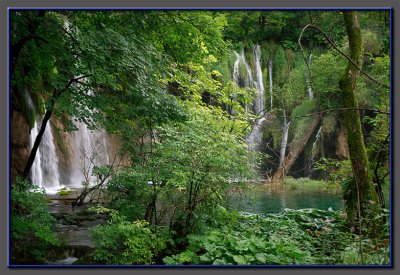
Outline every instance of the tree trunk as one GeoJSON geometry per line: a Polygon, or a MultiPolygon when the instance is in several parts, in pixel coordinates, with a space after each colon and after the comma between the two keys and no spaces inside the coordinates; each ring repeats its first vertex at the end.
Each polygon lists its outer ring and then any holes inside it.
{"type": "MultiPolygon", "coordinates": [[[[344,112],[345,127],[347,128],[349,151],[352,165],[355,187],[356,196],[351,196],[351,201],[347,201],[349,219],[354,224],[358,212],[363,210],[369,204],[373,203],[377,204],[377,198],[369,173],[369,164],[363,137],[359,112],[356,110],[348,110],[344,112]]],[[[349,42],[350,56],[351,59],[360,69],[362,65],[362,42],[361,31],[359,26],[358,19],[354,11],[343,11],[344,21],[349,42]]],[[[355,93],[356,87],[356,81],[359,70],[349,61],[344,73],[339,82],[341,93],[342,104],[344,108],[358,108],[358,101],[355,93]]]]}
{"type": "Polygon", "coordinates": [[[25,178],[27,178],[29,174],[35,158],[38,149],[45,131],[47,123],[51,117],[52,113],[52,108],[51,110],[47,110],[44,117],[42,122],[41,127],[35,140],[34,144],[27,161],[26,165],[24,169],[23,176],[25,178]]]}
{"type": "Polygon", "coordinates": [[[292,141],[290,146],[290,150],[288,154],[285,158],[282,164],[275,173],[272,179],[272,183],[275,185],[281,184],[282,180],[288,172],[306,145],[312,134],[321,121],[321,115],[316,115],[318,116],[313,117],[309,127],[306,127],[303,132],[299,139],[296,139],[292,141]]]}

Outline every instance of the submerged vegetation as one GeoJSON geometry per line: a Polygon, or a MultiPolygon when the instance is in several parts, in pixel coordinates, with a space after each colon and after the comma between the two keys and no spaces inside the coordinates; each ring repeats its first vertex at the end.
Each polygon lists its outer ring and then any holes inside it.
{"type": "MultiPolygon", "coordinates": [[[[389,11],[306,11],[212,11],[148,10],[144,11],[72,10],[10,10],[11,176],[10,234],[12,264],[31,264],[192,265],[390,265],[390,216],[387,197],[390,190],[390,100],[389,11]],[[301,201],[308,203],[313,192],[327,193],[344,202],[342,209],[314,205],[300,209],[286,209],[286,203],[297,190],[302,190],[301,201]],[[266,198],[259,194],[275,193],[283,196],[279,211],[243,212],[266,198]],[[232,202],[237,194],[245,194],[244,204],[232,202]],[[56,194],[45,193],[56,188],[56,194]]],[[[263,201],[264,206],[273,202],[263,201]]]]}

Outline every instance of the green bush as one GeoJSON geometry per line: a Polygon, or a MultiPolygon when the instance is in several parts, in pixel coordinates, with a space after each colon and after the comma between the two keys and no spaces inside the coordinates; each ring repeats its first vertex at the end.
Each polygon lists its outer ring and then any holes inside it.
{"type": "Polygon", "coordinates": [[[118,215],[114,210],[111,214],[111,219],[107,225],[98,226],[92,229],[91,236],[95,244],[95,251],[91,254],[95,261],[106,264],[128,265],[137,264],[153,264],[157,255],[171,244],[172,244],[171,233],[168,229],[160,227],[150,227],[148,222],[139,220],[131,222],[124,219],[126,218],[118,215]]]}
{"type": "Polygon", "coordinates": [[[32,259],[39,262],[43,262],[51,247],[60,245],[60,242],[53,231],[55,220],[49,213],[47,207],[47,203],[44,190],[34,186],[30,190],[28,181],[17,177],[11,187],[11,193],[10,200],[11,204],[10,233],[13,255],[18,254],[21,258],[32,259]]]}

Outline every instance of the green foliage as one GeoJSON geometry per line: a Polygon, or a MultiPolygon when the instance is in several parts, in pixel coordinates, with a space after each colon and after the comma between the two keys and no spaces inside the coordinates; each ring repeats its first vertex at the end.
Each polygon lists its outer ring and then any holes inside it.
{"type": "Polygon", "coordinates": [[[52,246],[58,246],[61,244],[58,238],[53,231],[55,220],[49,213],[47,209],[47,202],[45,198],[45,194],[43,190],[35,186],[29,190],[29,182],[18,177],[11,186],[10,217],[10,227],[11,229],[10,236],[14,258],[16,254],[26,258],[33,258],[39,262],[43,261],[52,246]],[[19,247],[25,243],[25,246],[19,247]]]}
{"type": "MultiPolygon", "coordinates": [[[[344,228],[345,220],[341,212],[327,211],[312,209],[297,210],[297,211],[287,209],[283,212],[278,214],[269,214],[265,216],[237,214],[235,219],[218,227],[209,229],[204,235],[188,235],[189,245],[184,251],[176,255],[164,258],[165,264],[210,264],[223,265],[232,264],[236,265],[259,264],[276,264],[280,265],[305,264],[342,264],[351,261],[346,253],[351,250],[356,253],[354,244],[356,236],[346,232],[344,228]]],[[[388,247],[386,246],[381,250],[368,252],[366,248],[364,252],[369,255],[371,263],[380,264],[387,263],[387,261],[381,262],[380,256],[387,257],[387,253],[381,253],[388,247]]],[[[356,265],[361,262],[351,262],[356,265]]]]}
{"type": "Polygon", "coordinates": [[[382,40],[379,40],[377,34],[368,30],[363,30],[362,33],[364,54],[371,55],[379,55],[382,51],[382,40]]]}
{"type": "Polygon", "coordinates": [[[107,225],[98,226],[92,229],[91,235],[96,247],[92,255],[95,260],[107,264],[129,265],[136,264],[153,264],[156,255],[173,243],[171,237],[171,233],[167,228],[155,227],[150,227],[146,221],[127,221],[125,217],[119,215],[117,212],[111,211],[111,218],[107,225]]]}
{"type": "Polygon", "coordinates": [[[109,185],[109,190],[117,195],[119,199],[114,204],[125,207],[124,214],[127,209],[137,209],[134,213],[142,211],[143,216],[145,208],[156,195],[158,202],[167,209],[159,209],[159,215],[168,209],[174,212],[171,223],[183,228],[184,231],[189,230],[195,221],[194,216],[211,211],[215,202],[221,202],[223,193],[229,185],[232,178],[236,178],[238,181],[251,177],[250,160],[246,145],[237,135],[234,130],[236,126],[229,119],[225,117],[223,111],[218,108],[211,108],[187,102],[192,114],[192,119],[186,122],[156,128],[158,139],[153,145],[151,157],[141,160],[137,160],[137,165],[127,170],[112,180],[109,185]],[[148,182],[152,182],[152,186],[148,186],[148,182]]]}
{"type": "Polygon", "coordinates": [[[338,160],[322,157],[321,159],[316,162],[315,167],[316,170],[320,170],[325,172],[327,176],[327,181],[334,187],[338,187],[346,180],[350,177],[352,176],[352,172],[351,161],[349,160],[338,161],[338,160]]]}
{"type": "Polygon", "coordinates": [[[330,114],[323,117],[322,122],[322,132],[327,135],[330,134],[335,133],[337,128],[337,122],[336,118],[334,114],[330,114]]]}
{"type": "Polygon", "coordinates": [[[314,113],[316,108],[315,103],[316,105],[316,100],[314,99],[310,100],[308,99],[306,100],[305,100],[299,105],[293,109],[292,114],[293,122],[290,128],[289,136],[292,136],[294,140],[295,139],[300,139],[312,120],[314,119],[312,115],[310,117],[310,114],[314,113]]]}
{"type": "Polygon", "coordinates": [[[329,51],[322,54],[314,59],[311,67],[312,71],[312,84],[314,89],[314,93],[317,99],[321,109],[332,109],[338,106],[340,95],[337,91],[340,91],[339,84],[339,80],[346,65],[347,64],[345,59],[335,51],[329,51]]]}
{"type": "Polygon", "coordinates": [[[315,180],[307,178],[301,178],[285,177],[283,182],[286,188],[290,189],[291,190],[297,189],[316,190],[323,190],[325,191],[334,190],[338,188],[338,186],[334,185],[333,186],[330,182],[319,180],[315,180]]]}
{"type": "Polygon", "coordinates": [[[283,82],[282,87],[282,99],[284,100],[285,108],[286,112],[288,113],[307,99],[306,77],[305,79],[306,74],[304,72],[305,66],[301,66],[294,69],[285,68],[281,71],[282,75],[281,81],[283,82]]]}

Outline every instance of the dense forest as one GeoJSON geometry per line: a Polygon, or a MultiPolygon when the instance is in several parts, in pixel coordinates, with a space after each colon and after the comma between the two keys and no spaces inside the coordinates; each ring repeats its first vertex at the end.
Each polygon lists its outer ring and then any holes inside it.
{"type": "Polygon", "coordinates": [[[10,120],[10,256],[12,265],[303,265],[390,265],[390,45],[390,10],[242,10],[11,10],[9,30],[10,120]]]}

